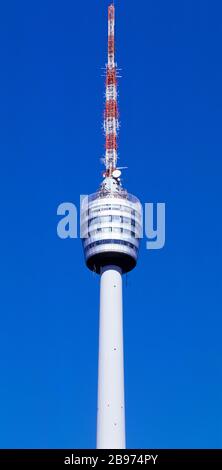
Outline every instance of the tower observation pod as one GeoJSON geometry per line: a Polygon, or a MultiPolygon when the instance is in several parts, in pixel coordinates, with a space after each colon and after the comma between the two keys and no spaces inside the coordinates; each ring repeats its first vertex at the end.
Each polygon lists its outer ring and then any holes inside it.
{"type": "Polygon", "coordinates": [[[81,205],[81,233],[86,265],[92,271],[100,275],[100,310],[99,333],[98,392],[97,427],[97,449],[122,449],[126,448],[125,435],[124,366],[123,351],[123,320],[122,297],[122,275],[134,269],[137,263],[139,243],[142,232],[142,207],[139,200],[122,187],[121,180],[121,172],[117,165],[117,138],[119,126],[118,119],[117,88],[117,66],[115,62],[115,42],[114,38],[115,26],[115,7],[112,3],[108,8],[108,61],[106,67],[106,100],[104,116],[105,146],[105,169],[102,182],[97,192],[84,198],[81,205]]]}

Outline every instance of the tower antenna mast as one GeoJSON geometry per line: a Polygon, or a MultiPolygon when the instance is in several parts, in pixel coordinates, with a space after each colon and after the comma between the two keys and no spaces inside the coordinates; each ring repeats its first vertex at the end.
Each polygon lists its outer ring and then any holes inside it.
{"type": "Polygon", "coordinates": [[[119,127],[118,114],[117,91],[117,65],[115,61],[115,7],[113,2],[108,8],[108,58],[106,66],[106,100],[104,116],[104,127],[106,139],[105,146],[105,156],[106,176],[112,176],[113,171],[116,169],[117,161],[117,136],[119,127]]]}

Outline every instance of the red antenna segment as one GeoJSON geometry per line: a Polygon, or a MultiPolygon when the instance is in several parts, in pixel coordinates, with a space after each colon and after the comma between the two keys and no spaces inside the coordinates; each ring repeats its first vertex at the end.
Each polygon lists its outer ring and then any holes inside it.
{"type": "Polygon", "coordinates": [[[115,8],[113,3],[108,8],[108,61],[106,65],[106,100],[104,122],[104,127],[106,138],[106,144],[105,146],[106,150],[105,157],[106,175],[111,176],[116,167],[117,161],[117,133],[119,128],[118,115],[117,92],[117,65],[115,62],[115,8]]]}

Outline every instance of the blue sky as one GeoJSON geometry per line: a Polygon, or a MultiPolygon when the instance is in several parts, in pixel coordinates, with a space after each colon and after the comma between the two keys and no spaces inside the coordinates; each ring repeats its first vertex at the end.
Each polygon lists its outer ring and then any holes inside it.
{"type": "MultiPolygon", "coordinates": [[[[104,79],[101,70],[106,60],[107,11],[108,1],[87,0],[83,2],[40,0],[32,2],[22,0],[1,4],[0,27],[1,71],[0,77],[1,231],[0,426],[0,448],[95,448],[96,422],[99,279],[85,268],[80,240],[60,240],[56,233],[58,204],[68,201],[79,204],[79,195],[94,192],[100,184],[104,141],[102,131],[104,79]]],[[[129,166],[122,181],[129,191],[145,202],[166,202],[166,244],[163,250],[147,251],[143,240],[137,269],[124,280],[124,313],[127,444],[128,448],[213,448],[222,446],[221,297],[221,122],[222,118],[221,9],[218,2],[191,0],[178,1],[116,0],[117,60],[123,72],[119,85],[121,126],[119,149],[121,166],[129,166]]]]}

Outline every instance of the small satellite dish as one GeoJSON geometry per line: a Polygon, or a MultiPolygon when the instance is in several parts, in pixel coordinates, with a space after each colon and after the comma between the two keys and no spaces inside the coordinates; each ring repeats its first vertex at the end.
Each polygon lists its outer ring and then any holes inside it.
{"type": "Polygon", "coordinates": [[[121,175],[121,171],[117,169],[113,171],[112,176],[115,178],[119,178],[121,175]]]}

